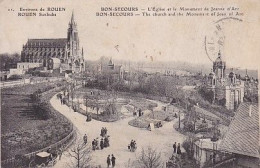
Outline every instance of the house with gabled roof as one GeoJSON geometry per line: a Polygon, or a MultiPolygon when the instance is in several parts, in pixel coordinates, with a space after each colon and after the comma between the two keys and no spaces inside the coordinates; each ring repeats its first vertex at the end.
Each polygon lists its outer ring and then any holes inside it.
{"type": "Polygon", "coordinates": [[[259,132],[259,109],[258,104],[242,103],[239,107],[237,111],[234,119],[231,123],[228,130],[219,146],[218,150],[223,152],[232,153],[235,157],[235,167],[258,168],[260,167],[260,161],[259,163],[260,156],[259,151],[260,147],[259,132]]]}

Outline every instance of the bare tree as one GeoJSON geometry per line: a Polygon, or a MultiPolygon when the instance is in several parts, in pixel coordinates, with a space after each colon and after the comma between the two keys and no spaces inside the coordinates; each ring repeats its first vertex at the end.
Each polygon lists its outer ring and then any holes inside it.
{"type": "Polygon", "coordinates": [[[83,141],[78,140],[71,148],[68,152],[68,155],[71,159],[70,163],[68,163],[68,166],[72,168],[86,168],[90,166],[91,156],[91,149],[88,145],[83,143],[83,141]]]}
{"type": "Polygon", "coordinates": [[[138,159],[138,161],[141,167],[146,168],[158,168],[163,167],[163,164],[161,158],[161,153],[159,153],[154,149],[151,148],[153,147],[149,147],[146,149],[142,149],[142,151],[138,159]]]}

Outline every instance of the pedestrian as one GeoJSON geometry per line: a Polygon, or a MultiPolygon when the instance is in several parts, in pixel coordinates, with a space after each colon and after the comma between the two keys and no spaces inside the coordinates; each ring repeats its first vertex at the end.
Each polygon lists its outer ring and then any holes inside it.
{"type": "Polygon", "coordinates": [[[107,135],[107,128],[105,126],[104,130],[104,134],[107,135]]]}
{"type": "Polygon", "coordinates": [[[133,139],[132,141],[131,139],[130,146],[130,151],[132,151],[134,143],[133,139]]]}
{"type": "Polygon", "coordinates": [[[133,142],[133,147],[132,151],[135,152],[136,148],[137,148],[136,141],[133,142]]]}
{"type": "Polygon", "coordinates": [[[92,142],[92,150],[96,151],[95,150],[95,147],[96,149],[95,144],[95,138],[92,142]]]}
{"type": "Polygon", "coordinates": [[[115,166],[115,161],[116,159],[112,153],[112,158],[111,159],[112,163],[112,167],[114,168],[115,166]]]}
{"type": "Polygon", "coordinates": [[[61,147],[58,151],[59,161],[61,159],[62,155],[62,151],[61,147]]]}
{"type": "Polygon", "coordinates": [[[107,167],[109,168],[111,164],[110,155],[108,155],[107,160],[107,167]]]}
{"type": "Polygon", "coordinates": [[[85,134],[83,138],[84,142],[84,144],[87,144],[87,135],[85,134]]]}
{"type": "Polygon", "coordinates": [[[100,142],[99,143],[99,138],[96,138],[96,142],[95,146],[97,150],[99,150],[99,146],[100,142]]]}
{"type": "Polygon", "coordinates": [[[104,147],[103,137],[100,142],[100,145],[101,151],[104,147]]]}
{"type": "Polygon", "coordinates": [[[109,140],[109,136],[105,136],[107,137],[107,147],[111,146],[110,145],[109,140]]]}
{"type": "Polygon", "coordinates": [[[104,140],[104,146],[105,148],[109,146],[108,137],[106,136],[104,140]]]}
{"type": "Polygon", "coordinates": [[[177,154],[180,155],[181,155],[180,143],[178,143],[177,150],[177,154]]]}
{"type": "Polygon", "coordinates": [[[175,143],[173,145],[174,153],[176,153],[177,146],[175,141],[175,143]]]}
{"type": "Polygon", "coordinates": [[[104,132],[104,128],[102,126],[101,130],[101,134],[99,134],[103,137],[104,132]]]}
{"type": "Polygon", "coordinates": [[[51,153],[51,149],[50,146],[47,150],[47,153],[51,153]]]}

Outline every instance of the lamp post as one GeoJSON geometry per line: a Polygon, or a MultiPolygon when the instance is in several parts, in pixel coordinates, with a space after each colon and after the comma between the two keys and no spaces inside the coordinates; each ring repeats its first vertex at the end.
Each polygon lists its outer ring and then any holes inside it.
{"type": "Polygon", "coordinates": [[[179,129],[180,129],[181,122],[180,124],[181,120],[180,119],[180,109],[178,113],[179,115],[178,114],[179,118],[179,129]]]}
{"type": "Polygon", "coordinates": [[[86,107],[86,115],[88,113],[87,108],[87,96],[85,97],[86,107]]]}

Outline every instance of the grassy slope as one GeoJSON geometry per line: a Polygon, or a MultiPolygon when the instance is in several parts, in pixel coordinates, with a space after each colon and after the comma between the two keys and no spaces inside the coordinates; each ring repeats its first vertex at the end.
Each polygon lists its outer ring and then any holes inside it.
{"type": "MultiPolygon", "coordinates": [[[[53,111],[48,105],[48,100],[47,103],[46,108],[41,111],[34,109],[32,102],[30,98],[30,94],[39,89],[45,88],[56,84],[45,83],[47,84],[40,84],[21,86],[13,88],[7,88],[2,90],[1,99],[2,99],[1,120],[1,134],[2,144],[1,148],[2,156],[2,160],[13,156],[17,154],[23,154],[28,153],[47,146],[61,139],[67,135],[70,130],[70,126],[67,121],[60,119],[60,116],[52,115],[53,111]]],[[[42,98],[49,99],[54,93],[49,93],[42,98]]]]}

